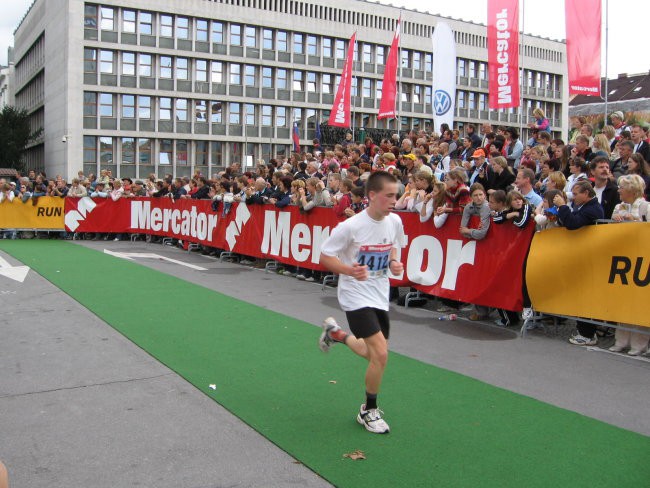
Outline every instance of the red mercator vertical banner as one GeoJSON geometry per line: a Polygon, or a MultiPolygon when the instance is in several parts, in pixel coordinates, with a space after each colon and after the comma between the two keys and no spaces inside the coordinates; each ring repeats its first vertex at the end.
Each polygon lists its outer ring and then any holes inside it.
{"type": "Polygon", "coordinates": [[[399,18],[394,36],[387,59],[382,87],[382,96],[379,111],[377,118],[380,120],[386,118],[396,118],[396,113],[395,106],[397,86],[397,76],[398,60],[401,23],[401,17],[399,18]]]}
{"type": "Polygon", "coordinates": [[[347,56],[334,102],[328,123],[328,125],[349,128],[351,124],[351,93],[352,71],[356,38],[355,32],[350,39],[349,43],[347,56]]]}
{"type": "Polygon", "coordinates": [[[590,96],[601,96],[601,90],[600,74],[601,66],[601,0],[566,0],[565,4],[566,22],[566,36],[569,94],[578,94],[590,96]]]}
{"type": "Polygon", "coordinates": [[[518,107],[520,103],[519,78],[519,0],[488,0],[488,26],[487,30],[488,54],[489,109],[497,109],[518,107]]]}

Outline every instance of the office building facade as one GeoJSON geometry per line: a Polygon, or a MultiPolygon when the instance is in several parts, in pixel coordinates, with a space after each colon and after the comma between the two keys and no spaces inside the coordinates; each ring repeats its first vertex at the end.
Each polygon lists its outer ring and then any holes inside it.
{"type": "Polygon", "coordinates": [[[352,32],[357,31],[352,100],[354,126],[388,128],[392,130],[431,129],[431,35],[437,22],[446,21],[455,32],[457,47],[457,81],[456,124],[487,122],[516,126],[529,121],[532,107],[542,107],[559,133],[566,127],[565,45],[560,42],[526,36],[523,57],[523,116],[518,109],[498,112],[488,110],[486,26],[359,0],[321,3],[297,0],[134,0],[91,2],[76,0],[36,0],[15,32],[15,104],[30,111],[33,125],[44,127],[43,136],[30,147],[25,165],[70,177],[82,168],[88,175],[106,166],[117,176],[144,177],[151,173],[185,175],[197,169],[209,175],[234,161],[266,159],[290,151],[292,125],[297,122],[303,146],[310,146],[318,122],[327,122],[352,32]],[[399,119],[377,121],[384,66],[399,14],[402,24],[399,119]]]}

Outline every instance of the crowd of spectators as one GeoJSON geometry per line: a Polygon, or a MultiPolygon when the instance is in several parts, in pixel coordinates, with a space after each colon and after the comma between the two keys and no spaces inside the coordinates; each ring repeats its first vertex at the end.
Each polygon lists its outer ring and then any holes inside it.
{"type": "MultiPolygon", "coordinates": [[[[364,182],[373,171],[383,170],[393,173],[401,183],[396,210],[418,213],[422,222],[431,220],[436,228],[444,227],[450,214],[462,215],[459,236],[479,240],[486,238],[490,224],[513,225],[522,229],[533,224],[539,230],[562,226],[572,230],[601,221],[647,221],[650,190],[650,151],[647,128],[638,124],[626,125],[620,111],[611,115],[612,124],[597,132],[581,118],[574,119],[568,141],[551,137],[549,122],[541,109],[534,109],[535,122],[529,125],[531,136],[523,142],[517,128],[465,125],[464,134],[443,124],[439,133],[412,132],[401,139],[398,135],[378,141],[368,138],[362,143],[355,143],[351,134],[334,147],[322,148],[319,141],[314,141],[314,153],[292,153],[288,158],[278,157],[244,170],[236,163],[209,178],[197,171],[192,177],[150,176],[145,180],[113,177],[110,170],[102,170],[99,176],[79,174],[69,185],[59,176],[51,180],[32,171],[14,184],[0,180],[0,200],[17,198],[35,203],[40,196],[109,198],[113,200],[143,196],[176,199],[211,199],[213,210],[227,213],[233,202],[270,205],[280,208],[295,204],[304,213],[316,207],[329,207],[343,220],[365,209],[364,182]],[[479,224],[470,227],[471,220],[479,224]]],[[[488,309],[445,300],[440,308],[441,312],[472,308],[471,319],[478,320],[487,318],[488,309]]],[[[571,342],[580,345],[596,344],[597,339],[594,327],[581,324],[571,342]]],[[[631,355],[647,348],[631,340],[617,337],[616,350],[632,346],[631,355]]],[[[518,314],[501,310],[498,325],[507,326],[522,320],[518,314]]],[[[302,279],[317,280],[309,270],[291,269],[284,272],[302,279]]],[[[532,313],[525,289],[523,319],[529,318],[532,313]]],[[[219,250],[202,249],[208,254],[219,250]]]]}

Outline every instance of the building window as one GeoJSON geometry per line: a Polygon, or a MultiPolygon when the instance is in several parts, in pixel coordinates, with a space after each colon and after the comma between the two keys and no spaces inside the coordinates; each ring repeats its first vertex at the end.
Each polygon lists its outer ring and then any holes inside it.
{"type": "Polygon", "coordinates": [[[239,103],[230,102],[229,107],[229,123],[232,125],[241,125],[241,108],[239,103]]]}
{"type": "Polygon", "coordinates": [[[262,108],[262,126],[266,127],[270,127],[272,126],[273,118],[273,110],[272,106],[268,105],[263,105],[262,108]]]}
{"type": "Polygon", "coordinates": [[[114,51],[109,51],[101,50],[100,53],[100,72],[104,74],[115,74],[114,57],[114,51]]]}
{"type": "Polygon", "coordinates": [[[195,60],[195,81],[203,82],[207,82],[208,78],[207,71],[207,60],[195,60]]]}
{"type": "Polygon", "coordinates": [[[171,98],[165,97],[161,97],[159,100],[159,120],[172,120],[172,102],[171,98]]]}
{"type": "Polygon", "coordinates": [[[188,146],[187,140],[176,140],[176,159],[177,165],[186,166],[189,164],[187,145],[188,146]]]}
{"type": "Polygon", "coordinates": [[[255,105],[251,104],[246,104],[244,105],[245,115],[245,125],[252,126],[256,126],[255,113],[255,105]]]}
{"type": "Polygon", "coordinates": [[[237,64],[230,64],[230,84],[239,85],[241,85],[241,65],[237,64]]]}
{"type": "Polygon", "coordinates": [[[245,29],[245,37],[246,47],[257,48],[256,28],[251,26],[247,26],[245,29]]]}
{"type": "Polygon", "coordinates": [[[138,117],[141,119],[151,119],[151,96],[138,96],[138,117]]]}
{"type": "Polygon", "coordinates": [[[276,84],[278,89],[287,89],[288,86],[287,71],[286,69],[278,68],[276,71],[276,84]]]}
{"type": "Polygon", "coordinates": [[[179,39],[186,39],[184,40],[190,39],[189,32],[189,19],[185,17],[177,17],[176,22],[176,37],[179,39]]]}
{"type": "Polygon", "coordinates": [[[176,60],[176,78],[179,80],[189,80],[188,59],[179,57],[176,60]]]}
{"type": "Polygon", "coordinates": [[[97,6],[91,5],[86,4],[84,11],[84,27],[88,29],[97,29],[97,6]]]}
{"type": "Polygon", "coordinates": [[[85,48],[84,51],[84,73],[97,73],[97,50],[93,49],[85,48]]]}
{"type": "Polygon", "coordinates": [[[100,117],[114,117],[114,109],[113,94],[107,93],[100,93],[100,117]]]}
{"type": "Polygon", "coordinates": [[[431,72],[432,68],[432,54],[428,53],[425,53],[425,71],[427,72],[431,72]]]}
{"type": "Polygon", "coordinates": [[[140,164],[147,165],[151,164],[151,139],[147,138],[138,138],[138,144],[139,160],[140,164]]]}
{"type": "Polygon", "coordinates": [[[379,65],[384,65],[385,63],[385,58],[386,48],[383,46],[376,46],[376,64],[379,65]]]}
{"type": "Polygon", "coordinates": [[[241,26],[236,24],[231,24],[230,27],[230,44],[236,46],[241,46],[242,44],[241,26]]]}
{"type": "Polygon", "coordinates": [[[187,99],[176,99],[176,120],[182,122],[188,122],[188,103],[187,99]]]}
{"type": "Polygon", "coordinates": [[[376,98],[380,100],[382,96],[383,82],[383,80],[377,80],[376,83],[376,98]]]}
{"type": "Polygon", "coordinates": [[[224,41],[223,36],[224,27],[222,22],[212,21],[212,42],[215,43],[223,44],[224,41]]]}
{"type": "Polygon", "coordinates": [[[472,60],[470,60],[468,64],[469,73],[469,77],[472,78],[476,78],[477,76],[476,63],[472,60]]]}
{"type": "Polygon", "coordinates": [[[287,111],[286,107],[276,107],[276,126],[279,127],[287,127],[287,111]]]}
{"type": "Polygon", "coordinates": [[[414,52],[413,53],[413,69],[418,70],[422,70],[422,53],[417,51],[416,51],[414,52]]]}
{"type": "Polygon", "coordinates": [[[318,52],[317,47],[317,37],[313,35],[308,35],[307,38],[307,54],[313,56],[317,56],[318,52]]]}
{"type": "Polygon", "coordinates": [[[96,137],[92,136],[83,136],[83,156],[84,164],[96,164],[97,160],[97,141],[96,137]]]}
{"type": "Polygon", "coordinates": [[[152,56],[148,54],[139,54],[139,75],[146,77],[151,77],[153,72],[152,61],[152,56]]]}
{"type": "Polygon", "coordinates": [[[148,12],[139,12],[139,30],[140,34],[147,35],[153,35],[153,29],[152,14],[148,12]]]}
{"type": "Polygon", "coordinates": [[[462,108],[461,109],[466,107],[465,98],[465,92],[463,91],[458,91],[457,94],[457,100],[456,104],[458,108],[462,108]]]}
{"type": "Polygon", "coordinates": [[[160,15],[160,36],[165,37],[169,37],[169,38],[173,37],[173,17],[169,15],[160,15]]]}
{"type": "Polygon", "coordinates": [[[135,53],[129,52],[122,52],[122,75],[135,76],[135,66],[136,58],[135,53]]]}
{"type": "Polygon", "coordinates": [[[362,79],[362,96],[365,98],[371,98],[371,80],[367,78],[363,78],[365,79],[362,79]]]}
{"type": "Polygon", "coordinates": [[[344,59],[345,57],[345,41],[339,39],[337,40],[336,41],[336,58],[339,59],[344,59]]]}
{"type": "Polygon", "coordinates": [[[425,103],[427,104],[431,104],[432,102],[432,87],[430,86],[425,86],[425,103]]]}
{"type": "Polygon", "coordinates": [[[114,8],[102,7],[101,10],[101,30],[106,30],[111,31],[115,30],[114,8]]]}
{"type": "Polygon", "coordinates": [[[207,122],[207,102],[204,100],[197,100],[193,103],[195,103],[195,122],[207,122]]]}
{"type": "Polygon", "coordinates": [[[246,86],[256,86],[257,84],[257,79],[256,66],[252,65],[246,65],[245,68],[245,82],[246,86]]]}
{"type": "Polygon", "coordinates": [[[486,94],[481,93],[480,95],[479,93],[479,110],[483,110],[482,111],[486,110],[487,104],[487,98],[486,94]]]}
{"type": "Polygon", "coordinates": [[[223,63],[219,61],[211,61],[211,79],[212,83],[223,83],[223,63]]]}
{"type": "Polygon", "coordinates": [[[122,28],[123,32],[128,33],[136,33],[136,12],[131,10],[122,10],[122,28]]]}
{"type": "Polygon", "coordinates": [[[208,42],[208,21],[203,19],[196,19],[196,25],[195,40],[201,42],[208,42]]]}
{"type": "Polygon", "coordinates": [[[307,91],[310,92],[316,92],[317,90],[317,77],[316,73],[312,72],[308,72],[307,75],[307,91]]]}
{"type": "Polygon", "coordinates": [[[263,67],[262,70],[262,84],[263,88],[273,88],[273,73],[272,68],[267,67],[263,67]]]}
{"type": "Polygon", "coordinates": [[[324,73],[320,76],[322,76],[322,92],[326,94],[332,94],[333,92],[333,81],[332,75],[327,73],[324,73]]]}
{"type": "Polygon", "coordinates": [[[322,39],[322,49],[323,57],[332,58],[333,56],[333,40],[330,38],[326,38],[326,37],[322,39]]]}
{"type": "Polygon", "coordinates": [[[479,78],[482,80],[487,80],[486,65],[485,63],[479,63],[479,78]]]}
{"type": "Polygon", "coordinates": [[[160,78],[172,79],[172,57],[166,56],[160,56],[160,78]]]}
{"type": "Polygon", "coordinates": [[[114,161],[114,143],[112,137],[99,137],[100,157],[100,164],[112,164],[114,161]]]}
{"type": "Polygon", "coordinates": [[[402,50],[401,51],[401,67],[404,68],[410,68],[410,53],[408,50],[404,49],[402,50]]]}
{"type": "Polygon", "coordinates": [[[372,61],[372,54],[371,45],[367,43],[364,43],[363,48],[363,62],[366,63],[371,63],[372,61]]]}
{"type": "Polygon", "coordinates": [[[401,101],[404,102],[409,102],[411,101],[412,93],[412,85],[411,85],[407,83],[403,83],[401,89],[401,101]]]}
{"type": "Polygon", "coordinates": [[[208,143],[207,141],[195,141],[195,164],[199,166],[206,166],[208,163],[207,159],[208,143]]]}
{"type": "Polygon", "coordinates": [[[131,95],[123,94],[122,97],[122,118],[135,118],[135,96],[131,95]]]}
{"type": "Polygon", "coordinates": [[[304,91],[304,77],[303,72],[298,70],[294,70],[293,75],[293,90],[296,91],[304,91]]]}
{"type": "Polygon", "coordinates": [[[303,34],[299,33],[294,33],[293,38],[293,52],[296,54],[304,54],[304,38],[303,34]]]}
{"type": "Polygon", "coordinates": [[[273,45],[273,31],[270,29],[263,29],[263,49],[270,50],[272,50],[274,46],[273,45]]]}
{"type": "Polygon", "coordinates": [[[278,51],[287,52],[288,50],[288,36],[287,32],[283,31],[277,31],[276,37],[276,41],[277,45],[276,48],[278,51]]]}
{"type": "Polygon", "coordinates": [[[135,164],[135,138],[126,137],[121,139],[122,151],[122,157],[121,164],[135,164]]]}
{"type": "Polygon", "coordinates": [[[222,121],[222,103],[220,102],[212,102],[211,105],[211,122],[214,123],[221,123],[222,121]]]}
{"type": "Polygon", "coordinates": [[[170,165],[172,161],[172,147],[173,141],[170,139],[160,139],[159,162],[160,165],[170,165]]]}
{"type": "Polygon", "coordinates": [[[466,61],[463,59],[458,59],[457,66],[458,73],[456,74],[461,77],[465,77],[466,75],[466,61]]]}
{"type": "Polygon", "coordinates": [[[222,142],[212,141],[211,144],[211,162],[213,166],[221,165],[222,155],[222,142]]]}
{"type": "Polygon", "coordinates": [[[96,117],[97,113],[97,94],[93,92],[84,92],[84,100],[83,113],[85,117],[96,117]]]}

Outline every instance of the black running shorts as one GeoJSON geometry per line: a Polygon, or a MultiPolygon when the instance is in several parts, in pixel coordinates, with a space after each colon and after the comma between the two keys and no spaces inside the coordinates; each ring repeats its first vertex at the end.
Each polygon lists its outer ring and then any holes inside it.
{"type": "Polygon", "coordinates": [[[389,316],[387,311],[369,307],[365,307],[360,309],[345,312],[350,329],[356,338],[367,338],[381,331],[387,341],[388,340],[390,327],[389,320],[389,316]]]}

